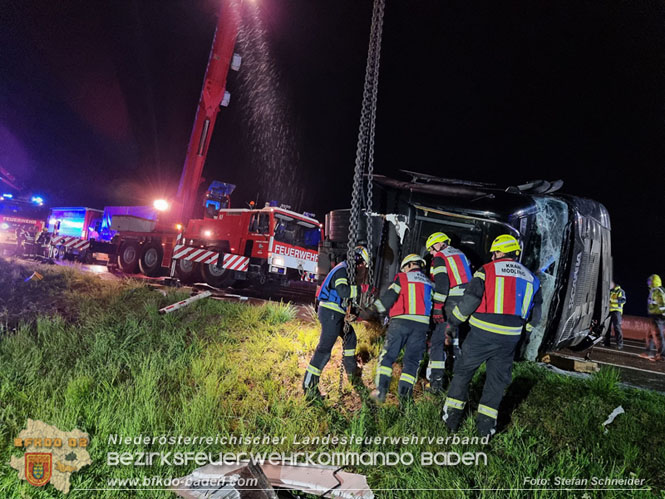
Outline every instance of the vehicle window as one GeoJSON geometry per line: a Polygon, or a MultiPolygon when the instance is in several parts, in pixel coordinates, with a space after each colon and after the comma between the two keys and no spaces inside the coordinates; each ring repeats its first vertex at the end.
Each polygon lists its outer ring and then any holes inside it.
{"type": "Polygon", "coordinates": [[[269,214],[265,213],[256,213],[252,215],[249,229],[250,233],[267,234],[269,233],[269,214]]]}
{"type": "Polygon", "coordinates": [[[317,250],[321,235],[320,228],[315,225],[280,214],[275,214],[275,239],[280,242],[295,246],[303,247],[308,249],[317,250]]]}

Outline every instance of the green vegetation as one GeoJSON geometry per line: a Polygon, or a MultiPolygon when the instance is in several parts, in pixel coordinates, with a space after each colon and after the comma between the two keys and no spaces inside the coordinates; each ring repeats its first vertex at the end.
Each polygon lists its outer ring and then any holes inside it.
{"type": "MultiPolygon", "coordinates": [[[[177,290],[166,296],[134,281],[109,282],[68,269],[48,267],[25,267],[0,261],[0,306],[3,327],[0,337],[0,497],[54,497],[60,495],[51,485],[38,489],[17,479],[17,473],[7,465],[11,455],[22,455],[11,445],[30,417],[69,431],[76,427],[90,434],[92,464],[73,474],[71,497],[169,497],[171,493],[151,491],[81,491],[106,487],[108,478],[181,477],[197,466],[107,466],[107,452],[167,451],[240,452],[331,450],[329,446],[294,444],[293,437],[332,435],[383,436],[448,436],[439,416],[442,400],[417,392],[417,403],[401,411],[392,395],[387,405],[378,409],[363,402],[347,381],[338,393],[340,349],[339,341],[321,384],[330,397],[323,403],[306,404],[300,393],[301,378],[318,338],[317,325],[298,321],[293,306],[273,303],[258,307],[207,299],[163,317],[157,309],[187,296],[177,290]],[[283,445],[218,446],[214,445],[113,445],[108,437],[114,434],[125,436],[151,435],[217,436],[239,435],[287,437],[283,445]],[[45,277],[42,281],[23,281],[35,268],[45,277]]],[[[394,489],[525,489],[525,477],[548,479],[554,489],[554,478],[644,478],[653,489],[665,487],[665,395],[619,388],[615,371],[603,371],[587,381],[550,373],[531,363],[517,364],[502,410],[501,431],[488,445],[381,444],[353,445],[333,450],[412,452],[418,461],[422,452],[486,452],[487,466],[361,466],[351,469],[365,475],[378,497],[495,497],[496,492],[452,491],[403,492],[394,489]],[[626,410],[603,433],[602,422],[620,404],[626,410]]],[[[370,385],[382,339],[379,331],[358,326],[360,356],[368,360],[364,368],[365,383],[370,385]]],[[[470,399],[477,404],[485,374],[477,373],[470,399]]],[[[467,419],[460,436],[474,436],[474,420],[467,419]]],[[[592,491],[589,497],[624,496],[625,492],[592,491]]],[[[529,492],[534,496],[569,496],[565,492],[529,492]]],[[[506,491],[500,494],[519,498],[526,492],[506,491]]]]}

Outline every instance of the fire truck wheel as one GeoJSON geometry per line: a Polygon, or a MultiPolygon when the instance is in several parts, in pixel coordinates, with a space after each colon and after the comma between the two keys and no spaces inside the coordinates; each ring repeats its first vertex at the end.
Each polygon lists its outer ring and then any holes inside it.
{"type": "Polygon", "coordinates": [[[161,244],[155,242],[143,244],[141,259],[140,257],[139,264],[140,270],[142,274],[153,277],[158,275],[160,273],[163,255],[163,249],[161,244]]]}
{"type": "Polygon", "coordinates": [[[117,257],[119,266],[123,272],[131,274],[136,272],[138,266],[140,250],[139,247],[138,242],[134,241],[125,241],[120,246],[117,257]]]}
{"type": "Polygon", "coordinates": [[[181,259],[177,261],[175,269],[176,276],[184,283],[192,283],[200,277],[201,273],[199,268],[199,264],[188,260],[181,259]]]}
{"type": "Polygon", "coordinates": [[[205,282],[211,286],[220,288],[231,286],[234,282],[234,271],[222,268],[216,264],[201,264],[201,275],[205,282]]]}

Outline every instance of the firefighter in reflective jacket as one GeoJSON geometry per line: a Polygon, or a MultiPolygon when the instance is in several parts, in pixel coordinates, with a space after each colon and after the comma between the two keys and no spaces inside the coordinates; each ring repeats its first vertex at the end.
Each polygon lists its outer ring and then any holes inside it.
{"type": "Polygon", "coordinates": [[[432,261],[430,267],[430,277],[434,282],[433,307],[432,318],[435,325],[431,336],[430,357],[428,368],[430,383],[430,391],[440,394],[443,390],[443,384],[445,361],[445,348],[446,330],[452,340],[454,349],[456,352],[458,340],[457,327],[445,322],[444,316],[449,317],[455,307],[461,299],[465,289],[472,277],[470,262],[463,252],[449,245],[451,240],[445,233],[437,232],[430,235],[426,242],[426,247],[432,256],[432,261]]]}
{"type": "Polygon", "coordinates": [[[476,370],[482,363],[486,362],[486,379],[478,408],[477,429],[481,436],[494,435],[499,406],[506,388],[511,381],[513,359],[525,325],[528,340],[531,331],[540,321],[542,300],[539,281],[529,270],[516,260],[520,252],[519,242],[511,235],[499,235],[491,245],[492,260],[476,272],[461,301],[454,309],[450,321],[457,325],[468,319],[471,329],[461,348],[461,357],[458,361],[443,409],[443,419],[450,430],[456,432],[461,424],[468,393],[468,386],[476,370]]]}
{"type": "MultiPolygon", "coordinates": [[[[343,304],[344,300],[357,298],[361,286],[351,286],[348,281],[347,270],[347,261],[343,261],[331,270],[322,284],[317,295],[319,302],[318,315],[321,326],[321,334],[314,354],[306,370],[302,388],[308,398],[321,398],[321,394],[318,388],[321,373],[330,358],[332,349],[338,337],[343,337],[343,364],[348,376],[355,382],[358,371],[355,352],[357,341],[355,331],[349,325],[348,332],[344,335],[344,324],[346,313],[343,304]]],[[[354,249],[357,271],[369,265],[370,257],[366,248],[359,246],[354,249]]]]}
{"type": "Polygon", "coordinates": [[[379,358],[375,383],[377,387],[369,396],[378,403],[384,403],[388,391],[392,375],[392,367],[400,352],[404,348],[403,367],[398,387],[399,402],[406,402],[411,399],[419,365],[424,355],[432,305],[433,284],[422,271],[425,262],[419,255],[411,254],[404,258],[394,281],[380,298],[374,302],[374,306],[380,314],[389,314],[390,321],[385,342],[379,358]]]}
{"type": "Polygon", "coordinates": [[[605,338],[604,345],[608,347],[610,346],[611,334],[613,328],[614,330],[618,349],[623,349],[622,322],[622,316],[624,304],[626,303],[626,295],[624,290],[613,282],[611,284],[609,301],[610,322],[605,338]]]}

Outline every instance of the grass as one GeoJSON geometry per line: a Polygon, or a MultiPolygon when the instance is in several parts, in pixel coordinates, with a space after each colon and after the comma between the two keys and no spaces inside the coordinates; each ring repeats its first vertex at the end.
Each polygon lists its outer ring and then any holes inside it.
{"type": "MultiPolygon", "coordinates": [[[[187,296],[177,290],[166,296],[133,281],[109,282],[68,269],[24,266],[0,261],[0,304],[3,308],[0,359],[0,497],[53,497],[59,494],[51,485],[38,489],[18,480],[16,471],[7,466],[11,455],[21,455],[11,445],[30,417],[68,431],[76,427],[90,434],[91,465],[72,475],[70,497],[171,497],[170,493],[155,491],[84,491],[76,489],[105,487],[109,478],[180,477],[192,471],[196,465],[131,467],[106,465],[107,452],[168,451],[198,451],[220,453],[217,445],[113,445],[108,435],[178,435],[191,436],[240,435],[286,437],[284,444],[226,446],[224,452],[325,451],[329,446],[297,444],[292,439],[327,435],[386,436],[449,436],[439,417],[442,399],[423,394],[418,386],[415,404],[401,411],[391,395],[386,406],[379,408],[364,403],[347,382],[338,392],[340,349],[339,341],[321,381],[330,398],[322,404],[307,404],[300,394],[301,377],[319,338],[316,324],[299,321],[291,304],[273,303],[258,307],[206,299],[162,317],[157,309],[187,296]],[[45,276],[42,281],[22,281],[36,269],[45,276]]],[[[617,371],[603,370],[587,381],[550,373],[528,362],[517,364],[500,412],[501,431],[488,445],[384,444],[352,444],[337,451],[413,453],[417,460],[423,452],[486,452],[487,466],[357,466],[351,470],[365,474],[378,497],[494,497],[497,493],[455,489],[522,489],[528,476],[548,480],[553,488],[554,478],[643,478],[659,494],[665,485],[665,395],[619,387],[617,371]],[[603,431],[602,422],[620,404],[626,411],[603,431]],[[446,491],[402,492],[406,489],[450,489],[446,491]]],[[[382,340],[379,330],[358,326],[359,352],[366,361],[363,380],[370,386],[382,340]]],[[[485,375],[479,371],[471,386],[471,406],[477,405],[485,375]]],[[[622,497],[626,492],[591,491],[590,497],[622,497]]],[[[459,436],[474,436],[474,420],[467,419],[459,436]]],[[[568,491],[528,493],[534,496],[568,497],[568,491]]],[[[525,492],[505,490],[500,495],[520,498],[525,492]]],[[[651,498],[653,492],[636,493],[651,498]]]]}

